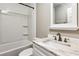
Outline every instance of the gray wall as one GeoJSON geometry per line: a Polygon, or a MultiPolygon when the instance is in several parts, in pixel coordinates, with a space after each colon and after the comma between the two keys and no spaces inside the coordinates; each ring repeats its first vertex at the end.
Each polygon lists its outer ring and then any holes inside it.
{"type": "Polygon", "coordinates": [[[36,22],[36,36],[42,38],[43,37],[47,37],[47,36],[49,32],[48,25],[49,25],[50,13],[50,4],[48,3],[38,3],[36,7],[37,12],[35,13],[37,14],[36,19],[37,19],[36,22]]]}
{"type": "MultiPolygon", "coordinates": [[[[37,37],[43,37],[48,36],[46,35],[50,32],[52,34],[57,34],[55,33],[60,32],[62,35],[72,37],[79,38],[79,30],[75,31],[61,30],[49,30],[48,28],[48,24],[50,20],[50,8],[49,10],[50,4],[37,4],[37,27],[36,25],[37,29],[37,37]]],[[[78,27],[79,25],[79,18],[78,19],[78,27]]],[[[79,7],[78,5],[78,9],[79,11],[79,7]]],[[[79,12],[77,13],[79,14],[79,12]]],[[[79,15],[77,16],[79,17],[79,15]]]]}

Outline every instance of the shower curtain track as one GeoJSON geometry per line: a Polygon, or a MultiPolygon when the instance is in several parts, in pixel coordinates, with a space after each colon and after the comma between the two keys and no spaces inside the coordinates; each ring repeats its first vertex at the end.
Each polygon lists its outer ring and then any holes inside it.
{"type": "Polygon", "coordinates": [[[23,3],[17,3],[19,4],[30,8],[34,9],[34,7],[27,5],[23,3]]]}

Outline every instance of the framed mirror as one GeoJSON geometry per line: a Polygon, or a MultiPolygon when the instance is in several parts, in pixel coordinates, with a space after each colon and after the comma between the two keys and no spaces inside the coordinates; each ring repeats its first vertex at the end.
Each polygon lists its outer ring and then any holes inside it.
{"type": "Polygon", "coordinates": [[[51,16],[50,25],[50,29],[64,30],[77,30],[78,29],[77,20],[77,12],[78,12],[77,8],[78,4],[76,3],[52,3],[51,6],[51,16]]]}

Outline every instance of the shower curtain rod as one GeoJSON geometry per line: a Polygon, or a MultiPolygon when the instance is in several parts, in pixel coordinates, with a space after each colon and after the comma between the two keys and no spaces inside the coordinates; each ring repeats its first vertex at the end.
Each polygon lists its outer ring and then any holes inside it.
{"type": "Polygon", "coordinates": [[[21,3],[17,3],[19,4],[30,8],[34,9],[34,7],[21,3]]]}

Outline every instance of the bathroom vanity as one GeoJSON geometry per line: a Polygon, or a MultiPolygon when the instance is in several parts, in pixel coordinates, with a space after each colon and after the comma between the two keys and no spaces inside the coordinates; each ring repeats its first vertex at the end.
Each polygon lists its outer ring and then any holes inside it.
{"type": "MultiPolygon", "coordinates": [[[[66,43],[53,40],[52,40],[49,38],[35,38],[37,39],[33,41],[33,49],[35,50],[32,52],[36,54],[34,55],[41,56],[79,56],[79,42],[78,44],[79,40],[75,38],[70,38],[70,42],[66,43]]],[[[64,38],[64,37],[63,36],[63,38],[64,38]]]]}

